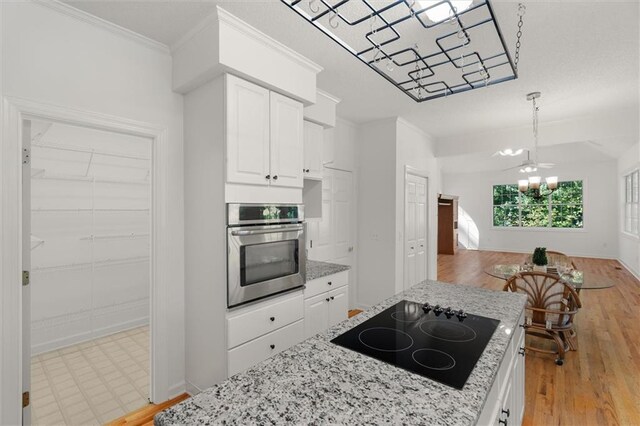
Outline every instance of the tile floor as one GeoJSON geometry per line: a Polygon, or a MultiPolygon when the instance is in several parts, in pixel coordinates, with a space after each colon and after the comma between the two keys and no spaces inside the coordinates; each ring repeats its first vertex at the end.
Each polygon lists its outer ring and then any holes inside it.
{"type": "Polygon", "coordinates": [[[103,424],[148,404],[149,386],[149,331],[147,325],[80,344],[34,356],[32,360],[32,387],[31,391],[32,421],[33,425],[86,425],[103,424]]]}

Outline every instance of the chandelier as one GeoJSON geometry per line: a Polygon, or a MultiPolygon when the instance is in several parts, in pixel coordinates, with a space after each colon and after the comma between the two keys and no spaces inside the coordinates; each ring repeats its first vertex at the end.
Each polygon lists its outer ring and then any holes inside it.
{"type": "Polygon", "coordinates": [[[511,58],[489,0],[391,0],[383,2],[374,0],[280,0],[299,15],[407,95],[417,102],[421,102],[509,81],[517,78],[522,20],[525,10],[524,5],[520,4],[518,10],[519,17],[515,61],[511,58]]]}
{"type": "MultiPolygon", "coordinates": [[[[538,163],[537,159],[538,141],[538,116],[539,108],[536,101],[541,95],[540,91],[527,94],[527,100],[532,101],[532,107],[534,147],[534,157],[532,161],[529,157],[523,164],[519,171],[522,173],[536,172],[539,168],[549,168],[554,165],[550,163],[538,163]]],[[[546,177],[545,180],[548,192],[541,192],[541,182],[542,178],[539,176],[529,176],[528,179],[524,179],[518,180],[518,188],[521,193],[530,195],[537,199],[548,196],[556,190],[558,185],[558,180],[557,176],[546,177]]]]}

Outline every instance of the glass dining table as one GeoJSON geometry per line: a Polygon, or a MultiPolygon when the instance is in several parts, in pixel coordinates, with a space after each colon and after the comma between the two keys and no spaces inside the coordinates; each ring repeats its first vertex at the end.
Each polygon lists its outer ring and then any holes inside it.
{"type": "MultiPolygon", "coordinates": [[[[589,271],[572,270],[569,272],[562,274],[561,278],[565,281],[573,286],[579,292],[582,290],[601,289],[613,287],[616,284],[614,280],[605,276],[593,273],[589,271]]],[[[489,267],[484,270],[485,273],[494,277],[506,280],[517,273],[529,271],[524,264],[497,264],[489,267]]]]}

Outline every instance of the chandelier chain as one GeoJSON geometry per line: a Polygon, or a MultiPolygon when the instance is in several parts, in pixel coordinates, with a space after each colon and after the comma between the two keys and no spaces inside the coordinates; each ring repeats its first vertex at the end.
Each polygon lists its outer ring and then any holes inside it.
{"type": "Polygon", "coordinates": [[[520,54],[521,42],[523,22],[523,17],[526,12],[526,6],[521,3],[518,6],[518,10],[517,14],[519,18],[518,25],[518,30],[516,34],[517,38],[515,53],[514,62],[515,70],[517,73],[520,54]]]}
{"type": "Polygon", "coordinates": [[[537,105],[536,99],[535,96],[532,100],[533,108],[533,124],[534,146],[534,161],[538,162],[537,161],[538,141],[538,113],[539,109],[537,105]]]}

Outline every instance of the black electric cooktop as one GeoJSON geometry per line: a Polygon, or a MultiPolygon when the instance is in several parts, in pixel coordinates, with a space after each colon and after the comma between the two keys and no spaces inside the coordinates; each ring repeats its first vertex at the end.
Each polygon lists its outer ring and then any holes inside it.
{"type": "Polygon", "coordinates": [[[462,311],[404,300],[335,338],[331,342],[458,389],[462,389],[498,325],[498,320],[466,313],[462,311]]]}

